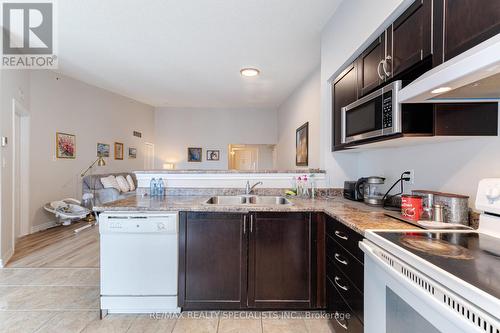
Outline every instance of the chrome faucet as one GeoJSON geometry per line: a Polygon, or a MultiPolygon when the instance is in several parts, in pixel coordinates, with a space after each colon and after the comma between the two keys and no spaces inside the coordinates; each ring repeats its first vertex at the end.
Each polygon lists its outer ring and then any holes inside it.
{"type": "Polygon", "coordinates": [[[260,181],[251,186],[250,185],[249,181],[247,181],[245,189],[245,193],[246,195],[250,195],[253,190],[256,186],[261,185],[264,183],[260,181]]]}

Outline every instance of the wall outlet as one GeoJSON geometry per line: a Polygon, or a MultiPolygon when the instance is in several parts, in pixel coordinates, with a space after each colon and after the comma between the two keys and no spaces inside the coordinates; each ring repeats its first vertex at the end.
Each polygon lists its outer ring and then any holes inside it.
{"type": "Polygon", "coordinates": [[[410,174],[407,175],[408,179],[409,178],[411,179],[407,182],[413,185],[414,183],[415,185],[415,173],[414,169],[410,169],[412,170],[407,170],[410,174]]]}

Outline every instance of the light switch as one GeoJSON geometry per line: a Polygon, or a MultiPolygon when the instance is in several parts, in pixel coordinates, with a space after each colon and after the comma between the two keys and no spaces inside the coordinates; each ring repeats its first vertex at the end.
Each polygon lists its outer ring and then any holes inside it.
{"type": "Polygon", "coordinates": [[[8,144],[8,138],[6,137],[1,137],[1,146],[4,147],[8,144]]]}

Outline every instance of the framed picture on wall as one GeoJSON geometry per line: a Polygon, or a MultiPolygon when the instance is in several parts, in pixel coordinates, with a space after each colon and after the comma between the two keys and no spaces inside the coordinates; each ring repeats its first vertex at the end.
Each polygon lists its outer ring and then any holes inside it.
{"type": "Polygon", "coordinates": [[[71,134],[56,132],[56,157],[60,159],[76,159],[76,135],[71,134]]]}
{"type": "Polygon", "coordinates": [[[97,157],[109,157],[110,155],[110,145],[108,144],[101,143],[97,143],[97,157]]]}
{"type": "Polygon", "coordinates": [[[202,148],[194,148],[190,147],[189,149],[188,147],[188,162],[201,162],[202,160],[202,148]]]}
{"type": "Polygon", "coordinates": [[[308,166],[308,122],[307,122],[296,130],[296,166],[308,166]]]}
{"type": "Polygon", "coordinates": [[[220,150],[207,150],[207,155],[206,160],[209,161],[219,161],[220,157],[220,150]]]}
{"type": "Polygon", "coordinates": [[[137,158],[137,149],[133,147],[129,147],[128,152],[129,157],[130,159],[134,159],[137,158]]]}
{"type": "Polygon", "coordinates": [[[114,145],[114,159],[117,160],[123,160],[124,156],[124,147],[123,143],[115,142],[114,145]]]}

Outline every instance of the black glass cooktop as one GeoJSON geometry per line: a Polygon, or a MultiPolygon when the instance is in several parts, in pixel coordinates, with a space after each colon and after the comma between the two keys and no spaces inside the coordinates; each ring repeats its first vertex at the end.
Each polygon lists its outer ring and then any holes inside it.
{"type": "Polygon", "coordinates": [[[450,273],[484,291],[500,299],[500,239],[487,235],[475,232],[460,233],[456,232],[374,232],[378,235],[442,269],[450,273]]]}

